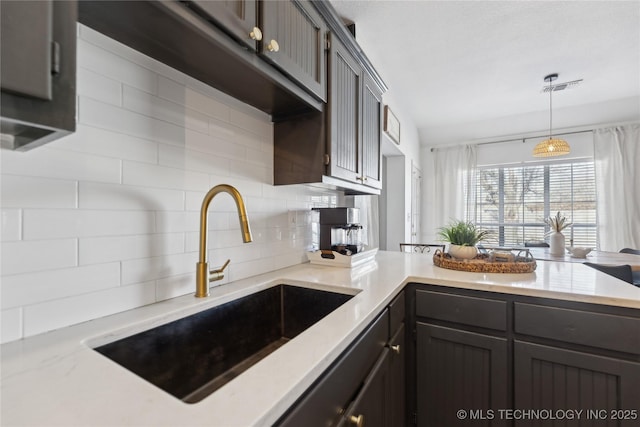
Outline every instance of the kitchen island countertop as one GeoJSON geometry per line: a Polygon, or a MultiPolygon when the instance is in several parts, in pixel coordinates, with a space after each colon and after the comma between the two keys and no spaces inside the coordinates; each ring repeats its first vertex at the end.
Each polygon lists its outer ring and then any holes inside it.
{"type": "Polygon", "coordinates": [[[200,299],[187,295],[3,345],[0,424],[9,426],[18,425],[137,425],[193,425],[228,426],[269,425],[276,421],[409,282],[414,282],[640,309],[640,289],[581,264],[539,261],[535,273],[519,274],[468,273],[437,268],[428,255],[380,251],[372,262],[351,269],[303,264],[212,288],[210,298],[200,299]],[[284,283],[333,290],[348,288],[350,293],[359,291],[352,299],[216,392],[195,404],[184,403],[95,352],[92,347],[189,315],[271,286],[284,283]]]}

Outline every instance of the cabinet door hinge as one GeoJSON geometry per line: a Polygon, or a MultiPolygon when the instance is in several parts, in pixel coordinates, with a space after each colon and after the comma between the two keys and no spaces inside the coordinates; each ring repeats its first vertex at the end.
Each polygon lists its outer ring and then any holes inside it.
{"type": "Polygon", "coordinates": [[[329,33],[326,33],[325,40],[325,50],[329,51],[331,47],[331,43],[329,33]]]}
{"type": "Polygon", "coordinates": [[[412,412],[411,415],[411,424],[416,425],[417,425],[417,412],[412,412]]]}
{"type": "Polygon", "coordinates": [[[330,163],[330,156],[329,154],[325,154],[324,157],[324,163],[327,167],[330,163]]]}
{"type": "Polygon", "coordinates": [[[60,44],[55,41],[51,41],[51,74],[56,75],[60,73],[60,44]]]}

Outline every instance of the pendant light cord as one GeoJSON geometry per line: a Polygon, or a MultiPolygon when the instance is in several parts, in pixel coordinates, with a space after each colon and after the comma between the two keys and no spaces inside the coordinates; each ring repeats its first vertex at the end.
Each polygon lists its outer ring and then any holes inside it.
{"type": "Polygon", "coordinates": [[[549,140],[553,139],[552,138],[552,90],[552,83],[553,79],[551,78],[549,78],[549,84],[550,104],[550,123],[549,140]]]}

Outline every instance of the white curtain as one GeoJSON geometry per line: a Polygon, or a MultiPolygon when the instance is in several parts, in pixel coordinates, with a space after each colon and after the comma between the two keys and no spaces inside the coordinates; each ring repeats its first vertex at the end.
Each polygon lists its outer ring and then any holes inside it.
{"type": "Polygon", "coordinates": [[[448,148],[436,149],[433,155],[435,180],[435,201],[434,224],[437,228],[447,225],[453,220],[462,220],[475,221],[475,188],[477,157],[477,150],[475,144],[448,148]]]}
{"type": "Polygon", "coordinates": [[[640,123],[630,125],[594,130],[594,152],[597,206],[598,238],[600,250],[616,252],[625,247],[640,249],[640,123]]]}
{"type": "Polygon", "coordinates": [[[354,196],[354,200],[353,205],[360,210],[360,220],[363,227],[361,236],[363,244],[370,248],[379,248],[379,209],[378,196],[354,196]]]}

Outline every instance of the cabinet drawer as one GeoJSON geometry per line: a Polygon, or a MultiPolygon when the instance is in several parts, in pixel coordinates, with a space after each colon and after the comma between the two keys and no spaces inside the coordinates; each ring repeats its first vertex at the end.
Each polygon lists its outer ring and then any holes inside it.
{"type": "Polygon", "coordinates": [[[635,318],[610,314],[596,313],[553,307],[549,307],[523,303],[515,303],[515,331],[518,333],[561,341],[635,354],[640,354],[640,318],[635,318]]]}
{"type": "Polygon", "coordinates": [[[390,329],[389,330],[390,337],[393,336],[404,321],[405,317],[405,294],[403,290],[390,304],[389,307],[390,329]]]}
{"type": "Polygon", "coordinates": [[[338,358],[336,363],[324,373],[319,381],[308,389],[303,396],[286,415],[277,422],[277,426],[319,426],[336,425],[350,401],[384,349],[388,339],[388,327],[389,323],[388,312],[386,308],[382,315],[375,320],[355,341],[355,343],[338,358]]]}
{"type": "Polygon", "coordinates": [[[475,326],[497,330],[506,331],[507,303],[503,301],[472,297],[420,290],[416,291],[416,312],[417,316],[475,326]]]}

